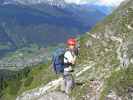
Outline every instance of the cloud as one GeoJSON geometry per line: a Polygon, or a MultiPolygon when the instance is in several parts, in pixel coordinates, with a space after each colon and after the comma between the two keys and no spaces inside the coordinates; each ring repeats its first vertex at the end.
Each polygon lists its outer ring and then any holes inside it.
{"type": "Polygon", "coordinates": [[[120,5],[121,1],[122,2],[126,0],[98,0],[100,1],[96,2],[96,4],[101,5],[112,6],[116,6],[120,5]]]}
{"type": "Polygon", "coordinates": [[[74,3],[79,4],[80,0],[74,0],[76,1],[72,0],[64,0],[68,3],[74,3]]]}
{"type": "Polygon", "coordinates": [[[68,3],[72,3],[79,4],[87,4],[88,3],[100,5],[111,6],[117,6],[123,1],[125,0],[64,0],[68,3]]]}

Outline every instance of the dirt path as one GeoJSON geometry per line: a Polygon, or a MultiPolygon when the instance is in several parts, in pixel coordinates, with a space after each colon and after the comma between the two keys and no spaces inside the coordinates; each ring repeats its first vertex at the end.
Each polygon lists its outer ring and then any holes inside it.
{"type": "MultiPolygon", "coordinates": [[[[43,99],[39,99],[37,98],[45,97],[44,94],[45,94],[56,89],[58,86],[59,88],[60,82],[64,79],[60,78],[58,79],[57,79],[53,81],[50,82],[44,86],[31,90],[28,91],[23,93],[22,95],[17,97],[16,100],[41,100],[43,99]]],[[[76,77],[78,77],[85,72],[91,68],[96,64],[92,63],[90,65],[85,67],[80,71],[76,73],[75,74],[76,77]]],[[[62,94],[58,92],[57,92],[57,94],[62,94]]],[[[53,100],[53,99],[46,99],[49,100],[53,100]]],[[[58,100],[59,99],[55,99],[54,100],[58,100]]],[[[64,94],[63,94],[64,96],[66,95],[64,94]]],[[[57,97],[59,96],[57,95],[56,95],[57,97]]],[[[53,97],[55,94],[54,92],[54,94],[53,97]]],[[[64,98],[63,100],[65,100],[64,98]]],[[[67,100],[69,100],[68,98],[67,100]]]]}

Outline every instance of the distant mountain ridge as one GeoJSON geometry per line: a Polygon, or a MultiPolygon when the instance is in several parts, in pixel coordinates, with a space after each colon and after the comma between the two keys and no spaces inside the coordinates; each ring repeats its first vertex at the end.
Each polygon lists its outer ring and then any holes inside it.
{"type": "Polygon", "coordinates": [[[114,8],[110,6],[106,6],[102,5],[101,6],[94,3],[91,4],[91,3],[86,4],[88,3],[83,4],[81,3],[82,4],[77,4],[75,1],[75,4],[72,0],[71,2],[66,0],[2,0],[1,2],[0,0],[0,4],[3,5],[13,4],[18,5],[29,5],[27,6],[35,5],[33,6],[38,5],[42,4],[41,5],[43,4],[44,6],[46,4],[51,6],[55,6],[63,8],[67,7],[66,8],[70,5],[76,6],[74,5],[89,7],[90,9],[89,5],[90,6],[93,8],[95,5],[95,8],[101,8],[98,10],[100,10],[105,13],[108,13],[106,12],[110,13],[113,9],[114,8]]]}
{"type": "Polygon", "coordinates": [[[1,4],[5,5],[10,4],[16,4],[29,5],[43,4],[48,4],[52,6],[65,7],[66,3],[64,0],[4,0],[0,2],[2,3],[1,4]]]}
{"type": "MultiPolygon", "coordinates": [[[[47,46],[65,42],[68,37],[81,35],[83,33],[91,29],[95,24],[101,20],[107,15],[108,11],[106,13],[99,9],[103,9],[104,7],[97,6],[93,7],[91,5],[87,6],[68,4],[64,7],[63,6],[59,6],[51,5],[46,3],[31,5],[26,5],[15,3],[9,3],[5,4],[4,2],[8,2],[15,1],[17,2],[17,0],[10,0],[12,1],[6,0],[4,0],[0,2],[0,13],[0,33],[1,35],[0,40],[1,42],[0,47],[0,51],[13,49],[16,48],[20,48],[33,44],[37,44],[37,45],[46,47],[47,46]],[[9,40],[5,41],[5,38],[9,40]]],[[[58,2],[58,1],[59,0],[55,1],[58,2]]]]}

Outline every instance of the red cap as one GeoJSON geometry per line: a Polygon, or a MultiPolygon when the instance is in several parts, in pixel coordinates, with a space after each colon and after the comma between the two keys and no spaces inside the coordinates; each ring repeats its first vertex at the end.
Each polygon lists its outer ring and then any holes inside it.
{"type": "Polygon", "coordinates": [[[74,45],[75,46],[77,42],[75,38],[69,38],[67,41],[67,45],[74,45]]]}

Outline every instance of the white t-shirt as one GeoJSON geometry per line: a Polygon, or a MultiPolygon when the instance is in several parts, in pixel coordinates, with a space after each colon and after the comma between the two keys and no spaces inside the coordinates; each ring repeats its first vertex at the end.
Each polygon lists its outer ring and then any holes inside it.
{"type": "Polygon", "coordinates": [[[73,54],[72,56],[72,53],[70,51],[66,51],[64,55],[64,63],[69,63],[73,62],[76,58],[77,57],[73,54]]]}

